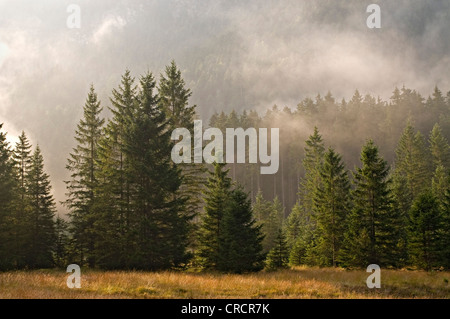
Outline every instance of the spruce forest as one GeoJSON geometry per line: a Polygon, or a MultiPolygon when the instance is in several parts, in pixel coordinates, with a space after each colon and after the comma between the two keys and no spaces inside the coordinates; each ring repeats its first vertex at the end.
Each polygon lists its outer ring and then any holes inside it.
{"type": "Polygon", "coordinates": [[[51,191],[51,177],[46,173],[45,160],[38,145],[31,145],[24,131],[15,145],[10,145],[3,130],[0,134],[0,270],[64,267],[72,263],[95,269],[142,270],[187,269],[212,270],[228,273],[241,273],[282,268],[299,265],[354,268],[366,268],[370,263],[392,268],[435,269],[450,269],[450,92],[445,94],[437,87],[427,96],[406,87],[395,88],[389,101],[356,91],[352,96],[337,102],[331,92],[302,100],[294,107],[270,107],[265,113],[253,111],[215,113],[209,120],[209,126],[220,128],[280,128],[280,165],[277,175],[260,175],[258,164],[174,164],[171,159],[173,129],[183,127],[193,130],[193,121],[200,116],[189,100],[192,93],[185,83],[179,68],[173,60],[158,78],[149,71],[137,77],[125,70],[118,86],[112,89],[109,101],[100,101],[92,84],[74,135],[74,147],[65,164],[70,176],[66,182],[66,198],[63,204],[70,213],[66,216],[58,212],[51,191]]]}

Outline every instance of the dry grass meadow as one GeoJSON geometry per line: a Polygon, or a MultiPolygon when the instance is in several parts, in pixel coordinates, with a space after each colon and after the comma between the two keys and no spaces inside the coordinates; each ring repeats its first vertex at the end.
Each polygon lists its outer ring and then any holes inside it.
{"type": "Polygon", "coordinates": [[[98,298],[173,298],[206,299],[231,298],[242,299],[265,298],[271,299],[284,298],[345,298],[440,298],[450,298],[450,272],[431,272],[404,270],[381,270],[381,289],[369,289],[366,285],[366,279],[369,274],[362,270],[349,270],[326,268],[299,268],[273,272],[262,272],[254,274],[234,275],[209,273],[116,271],[106,272],[89,270],[81,273],[81,289],[69,289],[66,284],[68,273],[58,270],[19,271],[0,273],[0,298],[14,299],[18,298],[69,299],[81,298],[85,299],[98,298]]]}

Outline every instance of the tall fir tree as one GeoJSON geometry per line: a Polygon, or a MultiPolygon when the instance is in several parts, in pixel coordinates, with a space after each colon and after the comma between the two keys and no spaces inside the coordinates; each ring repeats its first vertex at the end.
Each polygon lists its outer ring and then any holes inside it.
{"type": "Polygon", "coordinates": [[[442,250],[441,249],[442,263],[446,269],[450,269],[450,230],[449,232],[450,226],[450,169],[447,172],[447,188],[444,193],[444,198],[441,205],[442,215],[442,237],[441,235],[442,240],[441,244],[442,250]]]}
{"type": "Polygon", "coordinates": [[[315,127],[313,133],[306,142],[305,150],[305,156],[303,160],[303,164],[305,175],[300,184],[299,190],[300,204],[301,206],[308,216],[312,216],[313,210],[313,203],[314,191],[320,184],[321,177],[320,176],[320,168],[323,162],[324,154],[325,150],[324,143],[317,127],[315,127]]]}
{"type": "Polygon", "coordinates": [[[411,208],[410,214],[409,241],[409,247],[412,263],[427,270],[440,266],[440,253],[442,241],[441,235],[442,225],[442,218],[437,198],[429,191],[420,195],[414,202],[411,208]]]}
{"type": "Polygon", "coordinates": [[[29,241],[25,255],[26,264],[31,268],[43,268],[52,266],[53,262],[53,252],[55,237],[54,219],[55,211],[55,203],[51,191],[51,187],[49,177],[44,170],[44,160],[39,146],[37,146],[32,156],[31,163],[31,167],[28,176],[29,185],[28,188],[28,194],[30,197],[30,202],[29,241]]]}
{"type": "Polygon", "coordinates": [[[11,226],[12,216],[11,214],[13,201],[17,193],[17,187],[15,175],[14,162],[12,158],[12,152],[6,138],[7,134],[1,131],[3,123],[0,123],[0,270],[6,270],[14,267],[14,260],[12,257],[14,253],[13,248],[15,247],[13,241],[15,239],[11,237],[11,226]]]}
{"type": "Polygon", "coordinates": [[[223,223],[224,213],[229,202],[231,187],[231,180],[228,176],[228,170],[225,170],[225,164],[221,163],[214,163],[214,172],[211,172],[204,195],[205,206],[204,207],[204,212],[202,216],[201,226],[198,235],[198,254],[201,266],[206,269],[217,269],[220,265],[220,260],[223,253],[223,248],[221,240],[223,229],[223,223]]]}
{"type": "Polygon", "coordinates": [[[22,132],[16,145],[13,156],[15,162],[18,185],[18,193],[14,202],[14,218],[12,222],[12,225],[15,237],[14,241],[15,249],[15,261],[16,267],[21,268],[25,266],[25,252],[24,250],[27,244],[29,232],[30,197],[28,195],[29,183],[28,178],[31,167],[31,145],[24,131],[22,132]]]}
{"type": "Polygon", "coordinates": [[[261,225],[257,225],[256,220],[254,219],[250,201],[247,194],[239,187],[232,189],[231,179],[227,176],[229,171],[224,168],[226,164],[214,163],[214,172],[210,172],[204,198],[205,203],[201,226],[199,232],[199,247],[198,251],[199,263],[203,268],[229,272],[242,272],[255,271],[261,269],[263,260],[262,245],[263,236],[261,232],[261,225]]]}
{"type": "Polygon", "coordinates": [[[131,217],[130,196],[130,187],[126,172],[129,166],[125,153],[124,138],[136,106],[136,90],[135,80],[131,75],[130,71],[126,70],[117,89],[113,89],[111,101],[112,105],[110,109],[112,116],[104,129],[103,136],[99,141],[98,152],[98,162],[100,167],[96,178],[98,182],[94,191],[96,198],[93,209],[95,214],[99,220],[96,226],[97,243],[95,248],[97,261],[100,267],[113,268],[126,267],[130,252],[131,239],[135,231],[128,225],[131,217]]]}
{"type": "Polygon", "coordinates": [[[181,184],[181,178],[180,171],[171,160],[171,151],[173,144],[170,139],[171,133],[166,115],[160,103],[159,98],[155,91],[156,85],[154,78],[150,72],[140,78],[140,91],[136,99],[136,106],[124,137],[124,153],[127,159],[128,165],[125,171],[130,189],[129,191],[131,212],[128,220],[130,236],[128,239],[130,243],[131,254],[128,267],[146,269],[165,269],[178,266],[186,263],[187,226],[191,217],[183,214],[185,199],[175,196],[181,184]]]}
{"type": "Polygon", "coordinates": [[[220,257],[220,262],[217,269],[226,272],[240,273],[260,270],[263,266],[262,241],[264,237],[261,230],[261,226],[257,224],[252,212],[251,205],[248,195],[240,186],[230,192],[229,204],[226,208],[223,219],[223,229],[220,240],[222,244],[222,253],[220,257]]]}
{"type": "Polygon", "coordinates": [[[347,171],[346,171],[340,155],[330,148],[324,156],[324,162],[320,170],[322,181],[321,185],[315,190],[314,203],[314,215],[317,221],[317,246],[315,249],[319,256],[319,265],[326,266],[337,266],[337,262],[345,231],[346,219],[347,215],[350,210],[350,184],[347,171]]]}
{"type": "Polygon", "coordinates": [[[67,193],[68,198],[66,204],[70,211],[73,239],[79,253],[82,264],[86,263],[91,267],[95,267],[96,262],[95,253],[95,229],[96,217],[93,209],[95,200],[95,190],[97,186],[97,174],[99,170],[98,159],[98,145],[102,135],[102,128],[104,123],[104,119],[100,117],[102,109],[93,85],[91,85],[83,110],[83,117],[80,121],[75,132],[75,139],[77,144],[70,155],[66,168],[71,174],[71,179],[66,181],[67,193]]]}
{"type": "Polygon", "coordinates": [[[388,177],[389,171],[389,167],[387,163],[379,154],[378,148],[372,141],[368,141],[366,145],[362,148],[361,159],[362,166],[356,169],[354,176],[355,189],[353,193],[354,202],[352,211],[349,217],[349,228],[344,239],[343,251],[341,257],[343,264],[347,266],[352,266],[363,267],[373,263],[385,266],[388,265],[394,265],[397,259],[396,250],[400,237],[399,231],[402,226],[402,222],[398,213],[392,205],[392,195],[389,187],[390,181],[388,177]]]}
{"type": "Polygon", "coordinates": [[[310,259],[315,259],[315,252],[311,251],[315,244],[315,239],[314,235],[316,227],[316,221],[313,215],[314,197],[315,190],[321,183],[320,168],[323,162],[325,149],[323,140],[317,127],[315,126],[313,134],[309,136],[304,149],[305,155],[303,162],[304,176],[300,182],[298,194],[299,200],[292,210],[288,220],[287,229],[288,231],[287,236],[292,246],[295,242],[296,251],[293,252],[293,256],[297,256],[291,262],[295,265],[300,258],[306,263],[315,263],[310,259]],[[306,253],[301,258],[299,252],[306,253]],[[296,233],[301,237],[294,238],[296,233]],[[295,229],[297,224],[299,229],[295,229]]]}
{"type": "Polygon", "coordinates": [[[413,200],[417,196],[429,186],[430,186],[430,170],[427,151],[424,144],[423,137],[419,132],[415,133],[414,128],[409,120],[408,123],[403,132],[398,143],[396,150],[395,170],[394,175],[398,175],[397,179],[403,179],[406,183],[406,185],[399,185],[405,193],[405,197],[409,197],[409,205],[411,205],[413,200]]]}
{"type": "MultiPolygon", "coordinates": [[[[192,94],[191,90],[187,87],[179,69],[173,59],[170,64],[165,69],[165,73],[160,75],[160,79],[158,88],[159,102],[165,113],[169,121],[169,126],[172,131],[177,128],[184,128],[188,129],[192,137],[197,137],[194,134],[194,121],[196,117],[196,105],[190,106],[189,101],[192,94]]],[[[191,147],[191,152],[190,163],[181,163],[177,165],[181,168],[182,179],[182,183],[176,195],[186,201],[185,206],[184,213],[188,219],[193,219],[199,212],[203,203],[201,197],[205,183],[206,167],[201,163],[195,163],[194,159],[194,155],[191,147]]],[[[195,233],[196,223],[189,223],[191,229],[188,233],[195,233]]],[[[196,239],[191,237],[191,244],[196,239]]],[[[196,144],[203,141],[193,141],[196,144]]]]}

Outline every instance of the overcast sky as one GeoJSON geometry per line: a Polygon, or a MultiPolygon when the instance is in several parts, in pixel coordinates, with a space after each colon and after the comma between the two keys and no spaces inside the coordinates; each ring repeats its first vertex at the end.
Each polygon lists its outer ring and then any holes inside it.
{"type": "Polygon", "coordinates": [[[35,146],[38,142],[42,148],[58,201],[64,200],[65,160],[74,144],[73,131],[82,113],[82,109],[90,84],[94,84],[105,108],[109,105],[108,97],[127,67],[136,77],[148,70],[158,76],[172,59],[176,60],[188,85],[193,91],[192,102],[197,104],[201,116],[206,119],[215,111],[238,109],[265,109],[274,105],[295,107],[302,98],[330,91],[338,98],[350,98],[355,89],[388,99],[394,87],[405,85],[427,96],[436,84],[446,93],[450,88],[450,1],[415,1],[411,0],[381,1],[331,0],[256,0],[252,1],[236,0],[177,0],[129,1],[0,0],[0,118],[12,141],[24,129],[35,146]],[[382,29],[368,29],[366,7],[375,2],[381,6],[382,29]],[[74,3],[81,7],[81,29],[70,29],[66,26],[68,5],[74,3]]]}

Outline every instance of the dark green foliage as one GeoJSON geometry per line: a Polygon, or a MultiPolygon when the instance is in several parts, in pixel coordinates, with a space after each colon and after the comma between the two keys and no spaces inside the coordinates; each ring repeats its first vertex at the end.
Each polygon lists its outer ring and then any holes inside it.
{"type": "Polygon", "coordinates": [[[221,236],[222,250],[221,261],[217,268],[221,271],[239,273],[261,270],[263,266],[262,244],[263,236],[261,230],[261,226],[257,226],[252,212],[250,199],[240,186],[231,192],[229,201],[229,205],[225,211],[223,222],[223,231],[221,236]]]}
{"type": "Polygon", "coordinates": [[[205,202],[204,212],[198,240],[199,244],[198,255],[200,264],[203,268],[238,273],[258,270],[262,268],[263,257],[261,253],[263,237],[261,233],[261,226],[257,226],[253,214],[248,196],[241,188],[232,189],[231,180],[227,175],[229,170],[224,170],[225,164],[215,163],[214,170],[210,174],[204,198],[205,202]]]}
{"type": "Polygon", "coordinates": [[[267,256],[266,263],[266,268],[269,270],[275,270],[281,268],[287,268],[289,263],[289,252],[285,236],[282,230],[279,229],[276,236],[273,247],[270,251],[267,256]]]}
{"type": "Polygon", "coordinates": [[[95,91],[92,84],[83,109],[83,117],[80,121],[75,132],[75,138],[77,145],[73,150],[68,161],[66,168],[71,174],[71,180],[66,182],[68,200],[65,203],[70,211],[71,222],[73,238],[73,243],[77,246],[78,258],[80,265],[87,263],[90,267],[95,267],[96,258],[95,255],[95,244],[96,240],[95,231],[95,224],[97,220],[93,209],[95,200],[94,191],[98,185],[97,178],[97,174],[99,170],[98,161],[98,144],[102,134],[102,127],[104,123],[104,119],[99,118],[102,110],[95,91]]]}
{"type": "Polygon", "coordinates": [[[314,195],[314,214],[317,224],[316,236],[317,236],[315,249],[319,257],[318,263],[322,266],[336,266],[346,227],[346,219],[347,215],[350,210],[350,185],[347,172],[340,156],[331,147],[324,156],[324,161],[320,169],[321,182],[320,186],[316,188],[314,195]]]}
{"type": "Polygon", "coordinates": [[[444,198],[441,205],[442,213],[442,241],[441,245],[442,251],[441,249],[442,263],[446,269],[450,269],[450,210],[450,170],[448,170],[447,177],[447,188],[444,193],[444,198]]]}
{"type": "Polygon", "coordinates": [[[394,265],[396,260],[395,255],[399,239],[399,230],[402,225],[399,215],[392,206],[392,196],[389,186],[390,180],[388,179],[389,167],[386,162],[380,157],[377,146],[370,140],[363,148],[361,154],[361,159],[362,167],[355,170],[354,177],[355,189],[353,193],[354,202],[352,212],[349,217],[349,227],[344,240],[344,247],[341,259],[344,265],[363,267],[373,263],[381,266],[394,265]]]}
{"type": "Polygon", "coordinates": [[[262,193],[258,193],[255,203],[253,207],[255,213],[256,219],[262,227],[261,229],[265,236],[262,243],[263,247],[263,251],[266,253],[272,248],[279,229],[282,227],[283,221],[284,210],[278,197],[275,197],[272,202],[266,200],[262,197],[262,193]]]}
{"type": "Polygon", "coordinates": [[[124,140],[125,148],[124,152],[129,164],[126,170],[127,179],[129,184],[129,199],[131,211],[128,221],[130,234],[128,247],[132,248],[133,254],[130,258],[130,266],[134,268],[159,269],[174,267],[186,262],[185,250],[187,237],[187,225],[190,217],[182,214],[182,209],[186,199],[174,196],[180,187],[181,181],[180,171],[171,160],[171,150],[173,145],[170,140],[171,132],[168,128],[168,122],[164,111],[158,101],[158,97],[155,92],[156,85],[152,74],[148,73],[140,78],[141,90],[136,100],[136,108],[132,116],[132,120],[127,128],[124,140]]]}
{"type": "MultiPolygon", "coordinates": [[[[194,121],[196,117],[196,106],[189,106],[189,99],[193,93],[187,87],[174,60],[170,65],[165,68],[165,73],[160,75],[159,87],[158,88],[159,102],[169,122],[170,132],[177,128],[185,128],[190,131],[192,139],[194,138],[194,121]]],[[[177,165],[181,170],[182,181],[176,196],[185,201],[183,212],[184,218],[193,220],[199,212],[203,203],[202,198],[202,193],[205,183],[206,167],[201,163],[194,163],[194,157],[193,150],[191,147],[191,163],[181,163],[177,165]]],[[[195,246],[195,239],[193,235],[197,227],[196,223],[189,223],[190,242],[190,246],[195,246]]]]}
{"type": "MultiPolygon", "coordinates": [[[[15,195],[15,191],[17,186],[14,174],[14,163],[11,157],[12,155],[8,142],[6,140],[6,133],[0,131],[0,271],[14,266],[14,253],[12,249],[14,246],[13,238],[11,236],[11,223],[13,217],[11,213],[13,200],[15,195]]],[[[2,129],[3,124],[0,124],[0,130],[2,129]]]]}
{"type": "Polygon", "coordinates": [[[442,222],[442,218],[438,202],[431,192],[427,192],[420,195],[414,202],[411,209],[410,214],[409,241],[411,258],[414,264],[427,270],[430,270],[435,267],[439,266],[440,260],[440,255],[442,240],[441,236],[442,222]]]}
{"type": "Polygon", "coordinates": [[[210,174],[204,195],[205,206],[203,215],[201,217],[201,227],[199,231],[198,245],[198,255],[200,259],[200,265],[206,269],[215,269],[219,268],[221,255],[223,254],[221,240],[224,214],[229,204],[229,200],[231,191],[231,180],[227,175],[229,170],[224,170],[225,164],[216,163],[214,166],[214,172],[210,172],[210,174]]]}
{"type": "Polygon", "coordinates": [[[43,157],[38,145],[35,151],[31,158],[31,165],[28,177],[28,195],[30,198],[30,210],[27,223],[29,234],[29,240],[28,244],[25,248],[25,263],[32,268],[43,268],[52,266],[53,260],[52,252],[55,239],[54,217],[55,213],[55,203],[51,191],[51,187],[49,177],[44,171],[43,157]]]}
{"type": "Polygon", "coordinates": [[[450,169],[450,147],[447,140],[443,135],[440,125],[436,123],[430,133],[429,141],[430,149],[434,171],[440,165],[447,169],[450,169]]]}
{"type": "Polygon", "coordinates": [[[14,211],[11,227],[12,225],[14,239],[13,244],[15,252],[15,265],[18,269],[26,266],[25,257],[25,250],[30,241],[29,234],[30,208],[31,206],[29,192],[29,173],[31,169],[32,160],[31,155],[31,146],[25,133],[26,132],[22,132],[17,143],[13,154],[16,170],[16,174],[18,183],[18,187],[13,206],[13,213],[14,211]]]}
{"type": "Polygon", "coordinates": [[[125,153],[126,146],[124,142],[126,131],[130,124],[136,105],[136,93],[137,89],[134,83],[135,80],[127,69],[121,80],[121,83],[117,89],[113,89],[111,101],[112,105],[111,110],[113,117],[108,122],[98,146],[98,156],[99,170],[96,177],[98,183],[94,193],[96,197],[93,209],[98,220],[95,232],[98,236],[95,249],[97,258],[97,263],[100,267],[113,268],[119,268],[128,267],[129,256],[132,252],[129,246],[131,242],[130,237],[132,237],[135,230],[129,227],[131,215],[130,196],[130,184],[126,172],[129,167],[129,163],[125,153]]]}
{"type": "Polygon", "coordinates": [[[316,126],[313,133],[306,142],[305,151],[305,156],[303,160],[303,165],[305,172],[305,176],[300,184],[299,191],[300,205],[309,217],[310,221],[312,221],[313,208],[314,202],[314,192],[317,187],[320,187],[321,179],[320,172],[320,168],[322,164],[324,155],[324,143],[320,134],[316,126]]]}
{"type": "Polygon", "coordinates": [[[398,180],[403,179],[406,183],[406,185],[397,185],[402,188],[405,198],[408,198],[409,205],[411,205],[414,198],[430,186],[431,178],[428,154],[425,147],[423,137],[419,132],[415,133],[412,125],[409,121],[401,136],[396,151],[395,174],[398,180]]]}
{"type": "Polygon", "coordinates": [[[99,182],[96,191],[97,200],[94,209],[98,218],[96,229],[98,240],[96,247],[100,266],[106,268],[165,269],[178,266],[186,261],[187,229],[190,216],[181,213],[186,199],[176,195],[181,183],[180,171],[171,161],[171,151],[173,144],[170,140],[171,130],[164,110],[155,91],[156,84],[152,74],[148,73],[141,77],[139,91],[134,88],[134,81],[127,70],[122,79],[122,83],[118,90],[113,91],[114,116],[105,129],[105,137],[100,140],[99,156],[100,170],[97,177],[99,182]]]}

